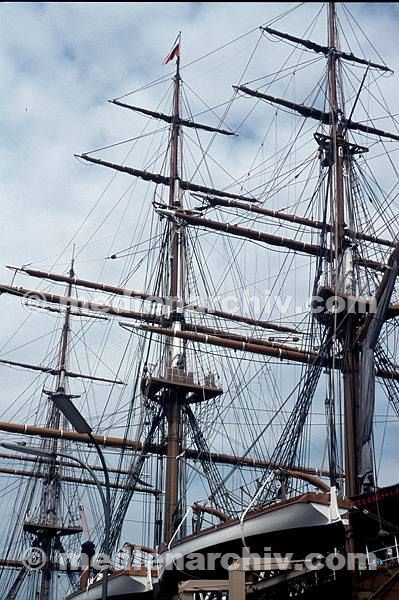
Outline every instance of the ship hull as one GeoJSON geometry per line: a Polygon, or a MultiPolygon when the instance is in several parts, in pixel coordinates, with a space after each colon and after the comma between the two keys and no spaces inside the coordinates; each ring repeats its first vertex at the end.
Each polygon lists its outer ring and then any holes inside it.
{"type": "MultiPolygon", "coordinates": [[[[292,539],[293,545],[292,551],[296,551],[298,540],[294,541],[295,531],[307,531],[316,530],[338,524],[342,527],[341,516],[347,512],[350,505],[346,504],[332,511],[329,501],[329,494],[318,494],[312,493],[284,502],[278,503],[263,510],[248,514],[242,522],[238,520],[223,523],[215,527],[204,530],[183,539],[161,552],[161,574],[174,568],[181,559],[195,553],[215,551],[236,552],[244,547],[258,552],[266,548],[273,550],[271,546],[272,542],[287,537],[292,539]]],[[[290,552],[290,548],[286,546],[285,551],[290,552]]]]}
{"type": "MultiPolygon", "coordinates": [[[[160,552],[159,559],[160,582],[153,574],[152,582],[144,569],[141,575],[124,572],[110,576],[108,584],[108,598],[113,600],[148,599],[159,594],[161,598],[173,596],[173,590],[177,591],[177,582],[190,578],[214,579],[220,577],[224,569],[224,576],[229,565],[223,563],[221,557],[228,553],[231,559],[243,557],[243,548],[249,549],[253,553],[257,553],[261,558],[265,558],[265,549],[269,550],[268,557],[272,558],[273,550],[286,554],[290,552],[301,555],[305,552],[320,552],[328,541],[336,543],[339,538],[343,538],[343,527],[341,517],[350,508],[347,503],[340,506],[331,506],[329,494],[310,493],[249,514],[242,520],[232,520],[183,538],[160,552]],[[196,568],[192,570],[193,558],[203,557],[204,561],[195,562],[196,568]]],[[[70,595],[66,600],[101,600],[101,580],[84,591],[70,595]]]]}
{"type": "MultiPolygon", "coordinates": [[[[205,530],[180,541],[164,553],[166,568],[179,556],[185,556],[191,553],[198,552],[221,546],[238,543],[244,547],[247,541],[254,543],[258,546],[259,538],[263,538],[266,543],[268,535],[284,532],[290,530],[311,528],[329,525],[339,519],[330,519],[330,506],[315,499],[315,501],[299,501],[287,504],[282,503],[264,511],[250,515],[242,522],[225,523],[209,530],[205,530]]],[[[342,514],[348,509],[342,509],[342,514]]]]}
{"type": "Polygon", "coordinates": [[[178,592],[178,582],[190,580],[225,580],[229,578],[229,568],[232,562],[241,558],[252,557],[270,561],[270,566],[260,569],[272,571],[276,569],[274,562],[275,556],[280,555],[283,561],[281,569],[288,569],[286,560],[303,560],[309,553],[329,553],[336,547],[341,547],[345,542],[345,531],[341,517],[349,510],[350,502],[340,502],[333,507],[330,504],[330,494],[309,493],[297,498],[276,504],[259,511],[248,514],[242,522],[238,520],[227,522],[182,539],[160,552],[160,600],[169,599],[178,592]]]}

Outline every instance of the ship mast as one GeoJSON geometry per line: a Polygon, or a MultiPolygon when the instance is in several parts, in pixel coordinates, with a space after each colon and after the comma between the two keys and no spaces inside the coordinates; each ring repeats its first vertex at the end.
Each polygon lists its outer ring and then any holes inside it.
{"type": "MultiPolygon", "coordinates": [[[[50,525],[59,524],[60,478],[60,471],[63,465],[54,458],[50,463],[48,470],[48,497],[43,490],[41,501],[41,508],[40,529],[35,533],[42,538],[42,547],[48,558],[47,562],[41,573],[41,580],[39,596],[39,600],[46,600],[50,599],[52,572],[52,562],[54,550],[59,549],[61,545],[59,538],[55,536],[50,528],[43,527],[43,523],[50,525]]],[[[60,349],[58,361],[58,373],[53,391],[46,392],[50,401],[56,395],[65,394],[68,348],[70,328],[70,320],[71,306],[66,306],[60,344],[60,349]]],[[[61,415],[57,407],[51,402],[50,414],[51,427],[59,428],[61,424],[61,415]]],[[[62,450],[63,440],[53,440],[50,451],[55,455],[62,450]]],[[[72,259],[69,276],[74,278],[74,259],[72,259]]],[[[69,282],[66,295],[71,296],[72,290],[72,282],[69,282]]],[[[61,429],[66,429],[64,422],[61,429]]]]}
{"type": "Polygon", "coordinates": [[[328,45],[330,50],[328,60],[328,67],[329,79],[328,83],[329,91],[329,98],[331,117],[331,136],[333,144],[333,150],[335,170],[334,176],[331,180],[332,191],[335,192],[335,211],[334,236],[335,258],[335,268],[336,284],[338,288],[342,287],[342,259],[344,246],[345,224],[344,192],[343,177],[343,144],[344,140],[338,125],[341,112],[338,101],[337,84],[337,59],[335,51],[337,43],[335,2],[329,2],[328,7],[328,45]]]}
{"type": "MultiPolygon", "coordinates": [[[[345,230],[344,159],[349,160],[350,154],[345,151],[347,142],[342,132],[343,107],[339,106],[338,91],[337,46],[337,28],[335,2],[328,2],[328,45],[329,49],[328,62],[328,81],[331,122],[330,134],[333,146],[333,156],[334,166],[333,175],[330,179],[333,215],[335,267],[334,272],[334,287],[336,296],[342,293],[353,293],[353,273],[347,271],[346,263],[352,264],[352,248],[346,247],[345,230]]],[[[358,397],[359,356],[355,341],[356,335],[356,325],[351,315],[347,315],[346,328],[344,328],[346,339],[343,339],[343,331],[338,332],[343,344],[347,344],[344,361],[343,370],[345,450],[346,494],[351,496],[357,493],[356,431],[355,409],[358,397]]],[[[335,317],[334,328],[337,331],[337,321],[335,317]]]]}
{"type": "MultiPolygon", "coordinates": [[[[54,552],[63,550],[61,537],[80,534],[82,530],[76,526],[66,526],[60,519],[61,482],[62,462],[55,457],[45,462],[47,468],[43,474],[44,484],[41,492],[38,515],[26,516],[23,526],[24,531],[35,537],[32,546],[39,546],[47,560],[41,569],[40,588],[37,594],[38,600],[49,600],[52,587],[52,576],[55,570],[54,552]]],[[[51,401],[56,395],[65,394],[65,390],[67,374],[67,360],[70,326],[71,306],[67,305],[65,312],[59,350],[58,365],[54,372],[57,376],[55,385],[51,391],[45,392],[51,401]]],[[[9,590],[7,597],[16,599],[29,571],[23,567],[9,590]]],[[[51,427],[66,429],[65,423],[61,423],[61,416],[59,411],[52,402],[49,411],[48,422],[51,427]]],[[[53,438],[50,442],[49,451],[55,455],[62,449],[65,440],[53,438]]],[[[73,267],[74,263],[72,259],[69,275],[71,279],[68,285],[67,294],[71,297],[74,273],[73,267]]],[[[22,368],[30,366],[18,363],[22,368]]],[[[32,476],[40,476],[35,471],[32,476]]]]}
{"type": "MultiPolygon", "coordinates": [[[[177,458],[180,452],[181,440],[181,410],[178,390],[170,389],[166,402],[165,408],[167,424],[167,456],[166,467],[164,525],[164,540],[169,541],[173,535],[175,519],[178,507],[179,489],[179,468],[177,458]]],[[[169,295],[171,303],[170,326],[174,331],[181,331],[182,327],[183,312],[180,307],[184,304],[184,273],[185,269],[184,244],[184,227],[173,219],[170,222],[170,258],[169,295]]],[[[179,180],[180,106],[180,33],[177,44],[178,48],[174,81],[173,110],[170,146],[169,198],[168,207],[172,210],[178,210],[182,208],[179,180]]],[[[177,368],[185,370],[185,354],[184,343],[181,338],[174,337],[167,345],[166,367],[171,371],[177,368]]]]}
{"type": "MultiPolygon", "coordinates": [[[[353,250],[358,239],[376,243],[370,236],[354,230],[353,216],[356,197],[356,186],[350,187],[353,170],[353,155],[366,153],[369,149],[347,140],[347,131],[352,130],[398,141],[398,135],[353,120],[352,116],[369,69],[373,68],[383,72],[391,71],[386,65],[371,62],[340,50],[337,29],[336,3],[328,2],[328,42],[326,46],[266,27],[262,28],[267,33],[289,41],[327,57],[328,72],[327,87],[328,111],[323,111],[311,106],[300,104],[240,85],[234,88],[240,92],[289,109],[306,118],[312,118],[329,127],[329,135],[318,132],[314,135],[320,149],[321,167],[328,167],[327,190],[330,207],[330,222],[324,224],[324,231],[329,233],[330,243],[326,245],[324,235],[318,248],[303,245],[299,251],[325,260],[325,279],[317,293],[325,302],[325,316],[319,317],[316,310],[316,318],[334,333],[328,363],[332,370],[340,370],[343,376],[346,494],[350,497],[374,488],[372,428],[375,394],[375,377],[380,375],[374,356],[383,324],[396,313],[392,312],[390,302],[398,268],[399,250],[394,240],[389,244],[394,248],[388,262],[379,267],[353,250]],[[376,312],[365,318],[363,310],[352,310],[351,303],[356,296],[356,303],[363,302],[354,278],[354,265],[384,271],[373,301],[377,306],[376,312]],[[342,88],[341,61],[353,62],[367,66],[349,117],[346,116],[342,88]],[[342,307],[342,300],[347,311],[335,310],[334,303],[342,307]],[[333,301],[333,307],[327,308],[327,300],[333,301]]],[[[234,235],[251,236],[244,229],[227,226],[225,231],[234,235]]],[[[329,417],[332,444],[335,444],[335,420],[332,412],[329,417]]],[[[259,233],[257,238],[268,244],[276,245],[276,240],[269,239],[259,233]]],[[[296,250],[290,240],[281,238],[280,245],[296,250]]],[[[334,411],[334,397],[339,385],[334,390],[328,411],[334,411]]],[[[223,230],[221,225],[208,222],[205,226],[223,230]]],[[[273,215],[288,221],[292,215],[273,215]]],[[[290,431],[282,433],[282,441],[286,440],[290,431]]],[[[335,448],[331,447],[331,456],[334,463],[335,448]]],[[[274,456],[275,460],[287,461],[281,456],[274,456]]],[[[330,470],[335,471],[336,465],[331,463],[330,470]]],[[[185,219],[193,221],[194,217],[189,216],[185,219]]]]}

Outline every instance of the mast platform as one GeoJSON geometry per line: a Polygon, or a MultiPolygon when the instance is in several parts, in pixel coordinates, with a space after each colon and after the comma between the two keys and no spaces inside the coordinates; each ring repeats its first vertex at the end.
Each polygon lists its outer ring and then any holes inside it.
{"type": "Polygon", "coordinates": [[[47,522],[33,521],[28,521],[28,520],[24,522],[23,529],[27,532],[33,534],[39,534],[44,535],[47,537],[61,537],[79,534],[83,532],[82,528],[78,526],[69,526],[63,525],[59,523],[51,524],[47,522]]]}
{"type": "Polygon", "coordinates": [[[189,371],[187,372],[177,367],[170,367],[166,369],[164,376],[160,375],[156,376],[146,374],[142,377],[141,386],[141,390],[144,396],[151,399],[156,399],[159,394],[164,390],[173,390],[177,392],[191,403],[195,403],[205,401],[219,396],[223,393],[223,389],[217,386],[215,380],[215,375],[211,372],[203,378],[203,381],[194,378],[194,373],[189,371]]]}

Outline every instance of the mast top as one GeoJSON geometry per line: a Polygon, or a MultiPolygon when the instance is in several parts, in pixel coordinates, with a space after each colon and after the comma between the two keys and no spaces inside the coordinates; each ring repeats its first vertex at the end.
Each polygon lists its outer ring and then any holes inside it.
{"type": "Polygon", "coordinates": [[[176,62],[176,77],[180,77],[180,64],[181,42],[181,31],[180,31],[173,44],[171,52],[166,56],[163,62],[164,66],[170,62],[175,58],[177,59],[176,62]]]}
{"type": "MultiPolygon", "coordinates": [[[[260,27],[260,30],[280,38],[300,45],[314,52],[323,54],[325,56],[333,54],[337,57],[347,61],[365,65],[372,68],[385,72],[393,73],[393,70],[386,65],[374,62],[364,58],[355,56],[352,52],[345,52],[337,49],[336,31],[336,27],[334,24],[334,34],[328,42],[328,45],[322,45],[311,40],[305,39],[283,32],[281,32],[270,27],[260,27]]],[[[334,23],[336,16],[334,2],[329,2],[329,22],[334,23]]]]}

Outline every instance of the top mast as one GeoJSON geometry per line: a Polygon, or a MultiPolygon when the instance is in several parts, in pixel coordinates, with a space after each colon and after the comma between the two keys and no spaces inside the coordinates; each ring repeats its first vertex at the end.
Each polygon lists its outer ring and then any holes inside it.
{"type": "Polygon", "coordinates": [[[337,86],[337,61],[336,50],[337,42],[335,2],[328,2],[328,45],[330,49],[328,59],[329,95],[329,99],[331,115],[331,135],[333,146],[334,166],[334,176],[331,180],[332,192],[332,197],[335,197],[334,234],[335,262],[335,274],[337,291],[343,291],[343,267],[342,263],[344,248],[345,224],[343,171],[344,147],[343,146],[344,140],[339,123],[342,112],[339,106],[337,86]]]}
{"type": "MultiPolygon", "coordinates": [[[[67,368],[67,356],[70,327],[71,305],[67,304],[66,308],[62,333],[60,354],[59,363],[59,371],[56,382],[56,392],[65,391],[65,384],[67,368]]],[[[74,268],[74,258],[72,258],[69,274],[70,282],[69,280],[67,291],[67,297],[71,297],[72,293],[72,282],[75,275],[74,268]]]]}
{"type": "MultiPolygon", "coordinates": [[[[170,171],[169,200],[168,204],[170,209],[177,210],[182,208],[181,196],[179,183],[180,179],[179,174],[179,154],[180,132],[180,88],[181,84],[180,73],[180,33],[173,53],[175,53],[177,58],[176,63],[176,70],[174,78],[173,113],[170,147],[170,171]]],[[[179,301],[183,300],[183,250],[184,252],[181,227],[173,220],[171,222],[170,241],[170,276],[169,293],[172,303],[171,317],[172,325],[177,327],[181,326],[179,301]]],[[[176,366],[175,364],[182,352],[182,347],[178,344],[174,343],[171,348],[170,355],[168,359],[169,366],[176,366]]]]}

